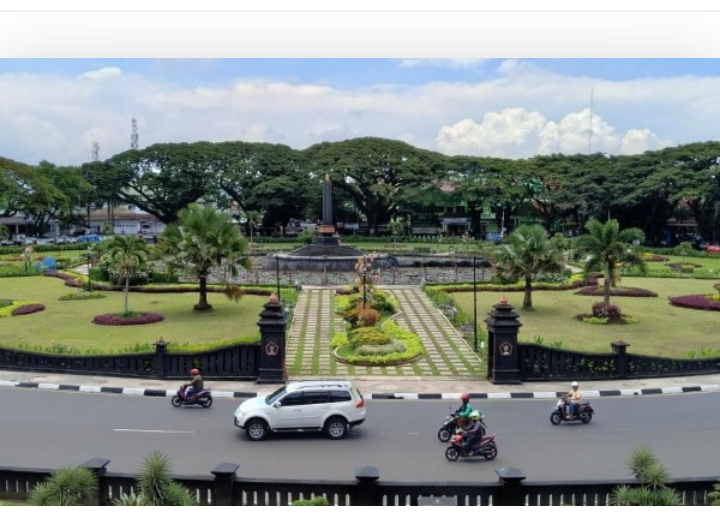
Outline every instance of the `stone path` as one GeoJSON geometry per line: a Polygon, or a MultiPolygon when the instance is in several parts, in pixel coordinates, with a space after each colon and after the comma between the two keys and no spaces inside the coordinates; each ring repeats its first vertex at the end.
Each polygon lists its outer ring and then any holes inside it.
{"type": "Polygon", "coordinates": [[[457,378],[476,378],[485,374],[485,364],[447,319],[434,305],[421,289],[413,287],[384,289],[397,298],[402,312],[396,319],[400,326],[410,330],[419,336],[427,352],[425,356],[415,362],[393,367],[366,367],[347,365],[337,361],[332,354],[330,344],[333,334],[344,329],[344,320],[333,312],[333,299],[334,293],[333,289],[306,288],[301,292],[295,308],[293,320],[288,337],[287,350],[287,364],[289,373],[294,376],[364,376],[431,376],[457,378]]]}

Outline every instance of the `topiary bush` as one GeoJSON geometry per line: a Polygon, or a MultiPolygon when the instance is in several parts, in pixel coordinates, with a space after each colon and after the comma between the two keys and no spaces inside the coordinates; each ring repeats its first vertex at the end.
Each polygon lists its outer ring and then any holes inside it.
{"type": "Polygon", "coordinates": [[[382,345],[390,343],[392,339],[388,333],[382,330],[372,327],[360,327],[347,333],[349,344],[355,347],[363,345],[382,345]]]}
{"type": "Polygon", "coordinates": [[[357,324],[362,327],[373,327],[379,322],[380,318],[380,314],[377,310],[370,308],[366,308],[364,309],[358,309],[358,319],[357,324]]]}

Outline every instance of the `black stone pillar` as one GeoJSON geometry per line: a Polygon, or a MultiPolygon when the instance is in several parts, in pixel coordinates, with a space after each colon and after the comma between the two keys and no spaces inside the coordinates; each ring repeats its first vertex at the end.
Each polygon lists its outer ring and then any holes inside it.
{"type": "Polygon", "coordinates": [[[619,379],[626,379],[628,376],[628,359],[626,353],[628,344],[621,340],[611,342],[611,349],[616,355],[616,367],[617,371],[616,374],[619,379]]]}
{"type": "Polygon", "coordinates": [[[377,480],[380,478],[379,469],[372,466],[364,466],[355,469],[355,477],[358,483],[357,490],[357,501],[354,505],[361,506],[375,506],[382,505],[377,502],[377,480]]]}
{"type": "Polygon", "coordinates": [[[285,367],[285,359],[287,315],[278,300],[277,294],[273,293],[265,305],[258,322],[261,334],[261,343],[260,364],[258,374],[257,383],[284,383],[287,379],[287,373],[285,367]]]}
{"type": "Polygon", "coordinates": [[[163,340],[161,337],[155,344],[154,371],[156,377],[160,378],[164,378],[165,374],[164,363],[164,358],[167,351],[167,347],[168,343],[163,340]]]}
{"type": "Polygon", "coordinates": [[[110,499],[107,494],[103,493],[102,489],[104,486],[102,483],[101,479],[105,474],[107,470],[107,466],[110,462],[110,459],[98,458],[92,458],[80,465],[80,466],[88,469],[96,476],[97,486],[94,496],[89,498],[82,502],[82,505],[100,506],[105,505],[110,505],[110,499]]]}
{"type": "Polygon", "coordinates": [[[213,470],[211,472],[214,477],[214,489],[212,506],[234,506],[233,495],[233,486],[235,479],[236,472],[240,466],[232,463],[222,463],[213,470]]]}
{"type": "Polygon", "coordinates": [[[504,467],[496,470],[502,489],[500,506],[522,506],[526,505],[525,501],[525,497],[522,484],[526,477],[519,469],[512,467],[504,467]]]}
{"type": "Polygon", "coordinates": [[[493,384],[520,384],[519,373],[519,357],[517,343],[518,331],[522,324],[518,320],[518,316],[514,311],[513,306],[508,303],[504,294],[499,303],[493,306],[493,310],[488,313],[489,317],[485,320],[488,332],[488,373],[493,384]]]}

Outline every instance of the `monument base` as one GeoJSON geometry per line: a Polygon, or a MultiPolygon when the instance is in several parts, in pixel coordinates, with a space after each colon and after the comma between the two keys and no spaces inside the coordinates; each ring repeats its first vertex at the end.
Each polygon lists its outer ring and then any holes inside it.
{"type": "Polygon", "coordinates": [[[523,383],[519,379],[519,369],[509,369],[503,370],[495,369],[492,373],[492,378],[491,383],[497,385],[501,384],[508,385],[519,385],[523,383]]]}
{"type": "Polygon", "coordinates": [[[284,384],[288,378],[285,369],[281,368],[260,368],[258,372],[258,377],[256,381],[257,384],[284,384]]]}
{"type": "Polygon", "coordinates": [[[314,244],[320,246],[339,246],[339,237],[332,235],[329,236],[321,235],[316,237],[315,236],[314,244]]]}

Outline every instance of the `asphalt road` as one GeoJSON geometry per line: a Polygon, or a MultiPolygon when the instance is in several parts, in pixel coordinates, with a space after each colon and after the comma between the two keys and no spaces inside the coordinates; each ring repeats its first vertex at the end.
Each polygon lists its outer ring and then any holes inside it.
{"type": "Polygon", "coordinates": [[[433,482],[442,481],[497,481],[496,468],[513,466],[524,472],[528,481],[605,480],[629,479],[625,460],[634,448],[643,444],[654,450],[673,477],[720,477],[717,456],[720,446],[720,393],[648,396],[629,398],[602,398],[590,401],[597,412],[591,424],[565,423],[553,427],[548,418],[554,402],[546,400],[484,400],[476,402],[485,415],[490,433],[496,433],[499,453],[495,460],[465,459],[452,463],[443,458],[446,445],[437,441],[436,432],[449,409],[448,401],[422,400],[394,401],[368,400],[368,421],[352,430],[345,440],[332,441],[319,434],[299,434],[276,436],[264,442],[250,442],[242,431],[233,425],[233,411],[241,400],[217,399],[209,410],[196,407],[174,409],[167,398],[158,398],[29,390],[12,388],[0,390],[3,447],[0,451],[0,466],[13,467],[55,468],[79,464],[95,456],[110,459],[109,471],[135,474],[147,454],[158,449],[169,455],[174,472],[179,475],[206,475],[221,462],[232,462],[240,465],[237,476],[296,480],[353,480],[355,467],[376,466],[383,481],[433,482]]]}

